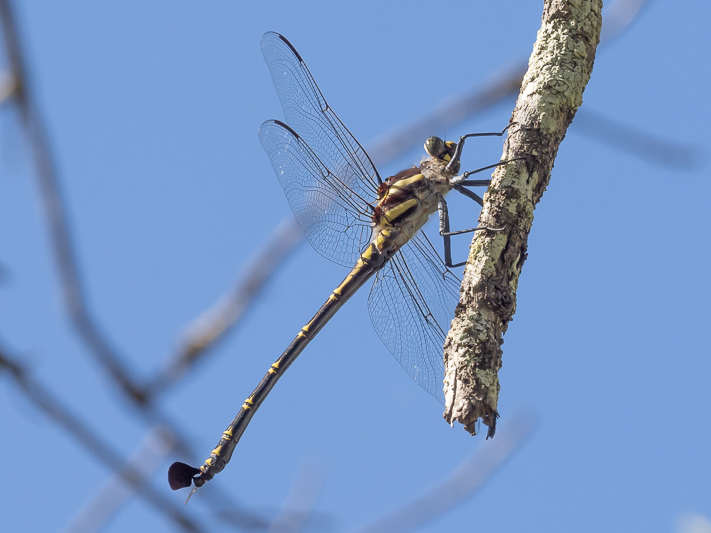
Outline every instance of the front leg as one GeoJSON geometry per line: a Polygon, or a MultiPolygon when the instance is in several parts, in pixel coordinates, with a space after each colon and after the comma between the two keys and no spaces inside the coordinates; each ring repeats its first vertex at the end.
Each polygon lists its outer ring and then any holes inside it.
{"type": "Polygon", "coordinates": [[[500,166],[505,165],[513,161],[522,160],[527,159],[524,157],[517,157],[490,165],[471,171],[464,172],[462,175],[455,176],[449,180],[451,185],[472,186],[488,186],[491,182],[491,180],[468,180],[467,178],[471,175],[500,166]]]}
{"type": "Polygon", "coordinates": [[[486,133],[474,133],[461,136],[454,153],[447,167],[447,170],[453,173],[457,171],[455,169],[459,163],[465,140],[471,137],[496,136],[503,136],[510,127],[516,123],[511,123],[500,132],[486,133]]]}

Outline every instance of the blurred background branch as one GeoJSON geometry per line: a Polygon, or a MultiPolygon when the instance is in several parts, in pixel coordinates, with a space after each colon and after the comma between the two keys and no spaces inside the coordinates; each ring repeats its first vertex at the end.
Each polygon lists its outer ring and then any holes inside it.
{"type": "MultiPolygon", "coordinates": [[[[165,439],[165,444],[181,455],[195,459],[197,455],[191,448],[186,437],[173,421],[146,398],[125,361],[99,327],[88,306],[75,253],[66,206],[61,193],[57,171],[44,122],[31,93],[28,75],[15,15],[10,0],[0,0],[0,21],[2,25],[2,34],[11,68],[10,77],[13,81],[11,95],[19,111],[32,151],[43,209],[46,217],[65,307],[71,323],[88,350],[108,373],[118,388],[141,415],[149,426],[159,426],[164,429],[158,434],[165,439]]],[[[218,489],[209,505],[228,506],[233,510],[232,519],[261,523],[260,519],[246,511],[242,512],[242,506],[218,489]]],[[[144,485],[144,478],[135,478],[131,485],[136,487],[144,485]]],[[[117,473],[123,476],[119,461],[112,465],[118,468],[117,473]]]]}
{"type": "Polygon", "coordinates": [[[15,78],[11,73],[7,72],[0,72],[0,106],[4,104],[14,96],[17,86],[15,78]]]}
{"type": "Polygon", "coordinates": [[[112,475],[78,511],[64,530],[64,533],[97,533],[105,528],[110,521],[133,496],[135,489],[125,483],[124,479],[126,470],[143,473],[144,480],[150,479],[158,468],[162,466],[166,456],[172,452],[172,447],[168,445],[170,436],[162,435],[164,429],[158,426],[149,429],[139,447],[121,468],[119,472],[112,475]]]}
{"type": "MultiPolygon", "coordinates": [[[[17,361],[17,357],[11,357],[3,343],[0,347],[0,370],[4,370],[32,403],[75,439],[96,459],[113,471],[118,472],[124,482],[130,485],[135,493],[168,517],[183,530],[195,532],[202,531],[200,526],[186,515],[184,510],[167,498],[150,487],[142,472],[126,464],[123,458],[108,445],[104,440],[91,430],[63,404],[60,399],[39,383],[33,380],[17,361]]],[[[81,466],[77,465],[77,477],[81,477],[81,466]]]]}
{"type": "Polygon", "coordinates": [[[56,167],[44,123],[30,92],[30,84],[12,5],[9,0],[0,0],[0,19],[2,23],[2,33],[11,68],[11,77],[14,81],[12,95],[20,114],[32,150],[43,208],[46,217],[65,307],[72,324],[90,352],[110,374],[113,379],[135,403],[145,403],[124,361],[99,329],[88,309],[79,272],[65,205],[58,182],[56,167]]]}
{"type": "Polygon", "coordinates": [[[457,466],[444,482],[429,489],[423,496],[412,501],[363,529],[357,533],[404,533],[415,531],[424,525],[442,516],[475,494],[504,464],[513,454],[523,446],[535,430],[536,424],[531,414],[520,411],[512,414],[505,426],[497,432],[496,439],[491,441],[484,441],[477,452],[457,466]]]}
{"type": "MultiPolygon", "coordinates": [[[[268,528],[268,533],[298,533],[303,530],[309,521],[313,519],[314,512],[325,483],[325,472],[320,465],[312,464],[303,464],[280,510],[268,528]]],[[[334,528],[330,527],[322,529],[330,530],[334,528]]]]}

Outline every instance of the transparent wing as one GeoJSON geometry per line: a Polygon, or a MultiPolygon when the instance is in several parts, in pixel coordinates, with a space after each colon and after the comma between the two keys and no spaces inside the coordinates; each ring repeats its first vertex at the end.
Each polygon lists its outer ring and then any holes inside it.
{"type": "MultiPolygon", "coordinates": [[[[293,46],[283,36],[270,32],[264,35],[261,42],[262,52],[269,69],[289,127],[296,135],[300,142],[308,145],[320,164],[331,176],[336,177],[341,187],[349,189],[353,198],[357,198],[360,207],[377,202],[377,189],[382,180],[366,152],[328,105],[307,67],[293,46]]],[[[279,175],[280,180],[286,191],[285,183],[291,192],[287,194],[291,208],[303,227],[310,227],[312,236],[330,230],[330,224],[335,217],[349,226],[360,222],[361,212],[349,209],[350,204],[327,204],[328,210],[323,212],[312,210],[308,213],[296,212],[305,205],[312,205],[312,200],[303,197],[311,195],[314,189],[321,189],[323,185],[307,183],[307,179],[318,180],[323,175],[321,171],[302,176],[279,175]],[[320,225],[328,226],[320,230],[314,228],[320,225]],[[292,187],[290,181],[299,182],[292,187]]],[[[271,145],[273,137],[266,136],[262,143],[276,169],[275,157],[279,157],[279,147],[271,145]]],[[[322,240],[320,248],[309,236],[309,241],[323,256],[340,263],[328,250],[324,250],[322,240]]],[[[347,237],[333,236],[339,250],[354,243],[347,237]]]]}
{"type": "MultiPolygon", "coordinates": [[[[313,247],[328,259],[351,267],[370,239],[372,206],[377,202],[377,190],[382,181],[368,155],[329,106],[299,54],[285,38],[275,33],[266,33],[262,39],[262,50],[284,112],[287,124],[276,121],[265,122],[260,129],[260,140],[270,159],[297,220],[313,247]]],[[[369,297],[369,311],[377,333],[409,375],[428,392],[444,404],[442,346],[458,299],[459,281],[446,267],[425,236],[419,233],[398,252],[377,276],[369,297]]]]}
{"type": "Polygon", "coordinates": [[[344,184],[340,175],[332,173],[323,162],[297,133],[280,121],[267,121],[260,127],[259,136],[262,145],[266,151],[299,225],[314,249],[334,262],[351,267],[371,238],[371,210],[366,200],[360,197],[344,184]]]}
{"type": "Polygon", "coordinates": [[[376,332],[404,369],[417,383],[444,405],[443,382],[444,375],[443,356],[443,346],[459,297],[460,281],[446,266],[423,233],[417,233],[391,260],[377,275],[368,300],[369,313],[376,332]]]}

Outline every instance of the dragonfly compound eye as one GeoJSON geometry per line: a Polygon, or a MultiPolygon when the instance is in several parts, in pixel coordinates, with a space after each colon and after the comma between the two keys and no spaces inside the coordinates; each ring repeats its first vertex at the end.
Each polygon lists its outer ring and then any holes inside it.
{"type": "Polygon", "coordinates": [[[440,158],[446,149],[444,141],[438,137],[434,136],[428,138],[425,143],[424,147],[427,153],[431,156],[436,158],[440,158]]]}

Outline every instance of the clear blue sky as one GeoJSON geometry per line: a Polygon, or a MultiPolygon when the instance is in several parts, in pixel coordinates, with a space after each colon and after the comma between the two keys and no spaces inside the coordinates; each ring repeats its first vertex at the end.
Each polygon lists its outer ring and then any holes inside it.
{"type": "MultiPolygon", "coordinates": [[[[36,94],[50,132],[90,305],[103,329],[142,378],[150,377],[170,356],[185,325],[229,288],[263,238],[291,211],[256,136],[261,122],[283,116],[258,44],[264,31],[278,31],[293,41],[340,118],[363,144],[432,110],[439,102],[478,86],[499,69],[529,56],[540,22],[541,2],[362,2],[343,4],[328,2],[44,2],[26,0],[16,9],[36,94]]],[[[625,34],[599,51],[583,108],[653,136],[699,147],[699,164],[690,169],[659,165],[596,141],[574,123],[560,149],[549,187],[537,209],[519,289],[517,312],[505,338],[499,409],[502,427],[520,406],[537,413],[538,431],[479,494],[421,531],[675,531],[680,517],[692,512],[711,518],[711,360],[709,353],[709,176],[709,2],[652,1],[625,34]]],[[[486,442],[442,421],[441,407],[402,371],[370,326],[364,291],[343,308],[288,372],[253,421],[227,469],[213,482],[251,509],[270,517],[283,501],[304,464],[318,465],[326,480],[315,513],[334,531],[350,531],[423,493],[486,442]]],[[[147,431],[73,333],[63,310],[29,152],[12,109],[0,108],[0,263],[5,271],[0,288],[0,336],[45,384],[127,457],[139,446],[147,431]]],[[[160,399],[160,407],[178,421],[204,459],[253,386],[347,272],[302,244],[266,288],[247,318],[192,375],[160,399]]],[[[0,376],[0,469],[0,512],[6,531],[61,531],[111,473],[25,400],[8,378],[0,376]]],[[[173,525],[136,497],[118,512],[106,531],[174,531],[173,525]]],[[[499,130],[508,122],[514,101],[510,100],[451,130],[431,133],[453,139],[466,132],[499,130]]],[[[468,144],[464,159],[468,168],[498,161],[501,141],[468,144]]],[[[207,490],[198,492],[186,511],[215,530],[226,529],[208,515],[207,490]]],[[[152,485],[180,504],[187,494],[170,492],[165,477],[170,457],[156,470],[152,485]]],[[[387,176],[420,160],[421,151],[414,150],[379,172],[387,176]]],[[[455,259],[465,257],[469,238],[455,241],[455,259]]],[[[468,212],[455,219],[465,225],[472,206],[455,202],[468,212]]]]}

